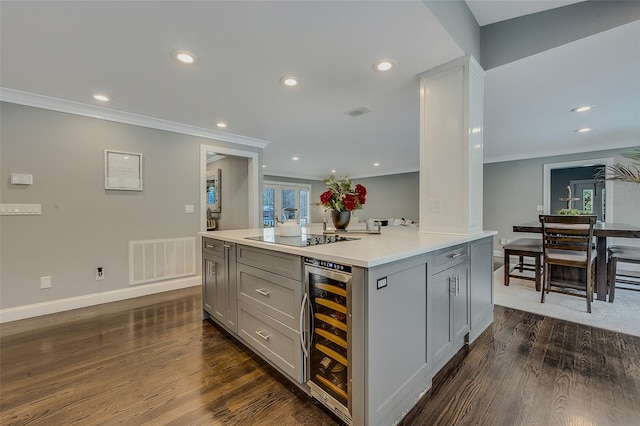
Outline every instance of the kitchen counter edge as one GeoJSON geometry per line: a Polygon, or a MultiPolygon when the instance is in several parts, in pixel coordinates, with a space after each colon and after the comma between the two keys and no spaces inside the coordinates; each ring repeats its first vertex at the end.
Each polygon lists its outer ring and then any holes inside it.
{"type": "MultiPolygon", "coordinates": [[[[298,247],[247,239],[249,237],[278,234],[274,229],[249,229],[199,232],[200,236],[258,248],[353,265],[366,268],[375,267],[454,246],[496,235],[498,231],[482,231],[477,233],[464,235],[452,234],[419,233],[417,228],[384,229],[381,235],[354,235],[358,240],[312,246],[298,247]]],[[[312,234],[322,233],[322,231],[311,228],[306,230],[312,234]]]]}

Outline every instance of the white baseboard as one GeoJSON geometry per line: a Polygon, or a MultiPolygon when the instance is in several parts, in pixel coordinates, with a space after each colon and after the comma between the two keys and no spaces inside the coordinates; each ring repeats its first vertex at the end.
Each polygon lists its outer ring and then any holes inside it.
{"type": "Polygon", "coordinates": [[[86,307],[144,296],[174,290],[195,286],[200,286],[202,281],[200,276],[187,277],[144,285],[134,286],[127,288],[63,299],[10,308],[4,309],[0,309],[0,323],[8,322],[86,307]]]}

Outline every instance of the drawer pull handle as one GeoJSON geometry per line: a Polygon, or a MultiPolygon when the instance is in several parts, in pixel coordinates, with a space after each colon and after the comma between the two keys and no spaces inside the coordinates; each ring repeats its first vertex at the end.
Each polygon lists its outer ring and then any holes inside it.
{"type": "Polygon", "coordinates": [[[451,254],[447,256],[451,258],[456,258],[462,255],[462,253],[454,253],[456,254],[451,254]]]}
{"type": "Polygon", "coordinates": [[[215,246],[205,243],[205,248],[209,249],[213,249],[214,247],[215,246]]]}
{"type": "Polygon", "coordinates": [[[271,292],[267,290],[263,289],[256,289],[255,291],[262,295],[267,297],[269,296],[271,292]]]}
{"type": "Polygon", "coordinates": [[[266,334],[267,333],[263,330],[260,330],[255,332],[257,335],[266,341],[268,341],[271,336],[272,335],[266,334]]]}

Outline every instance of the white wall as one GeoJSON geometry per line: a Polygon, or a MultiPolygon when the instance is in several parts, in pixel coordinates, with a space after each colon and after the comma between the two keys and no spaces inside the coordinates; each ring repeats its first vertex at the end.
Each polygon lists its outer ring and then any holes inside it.
{"type": "MultiPolygon", "coordinates": [[[[0,203],[37,203],[42,205],[42,214],[38,216],[0,216],[0,308],[4,309],[110,292],[128,290],[128,241],[196,236],[200,229],[200,206],[204,199],[200,191],[200,144],[214,145],[209,139],[0,102],[0,203]],[[104,189],[104,149],[142,153],[144,190],[140,192],[126,191],[109,191],[104,189]],[[34,182],[31,186],[10,185],[10,172],[33,174],[34,182]],[[98,265],[105,267],[106,277],[103,281],[95,281],[95,269],[98,265]],[[40,279],[44,276],[52,276],[52,289],[40,289],[40,279]],[[195,214],[185,214],[186,204],[195,205],[195,214]]],[[[256,152],[260,149],[215,140],[216,145],[256,152]]],[[[196,271],[201,270],[198,258],[196,271]]]]}

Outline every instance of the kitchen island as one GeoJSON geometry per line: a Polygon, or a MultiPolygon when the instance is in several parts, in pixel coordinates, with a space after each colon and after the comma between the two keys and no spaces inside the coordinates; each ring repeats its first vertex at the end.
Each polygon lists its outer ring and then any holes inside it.
{"type": "Polygon", "coordinates": [[[201,233],[203,262],[203,312],[281,372],[285,377],[316,398],[347,423],[358,425],[396,424],[431,386],[431,379],[464,345],[474,341],[493,321],[492,231],[469,235],[420,234],[415,227],[386,227],[381,234],[348,233],[339,235],[354,239],[325,242],[321,228],[303,228],[300,246],[274,243],[279,239],[277,229],[252,229],[201,233]],[[329,364],[334,370],[320,374],[329,364]]]}

